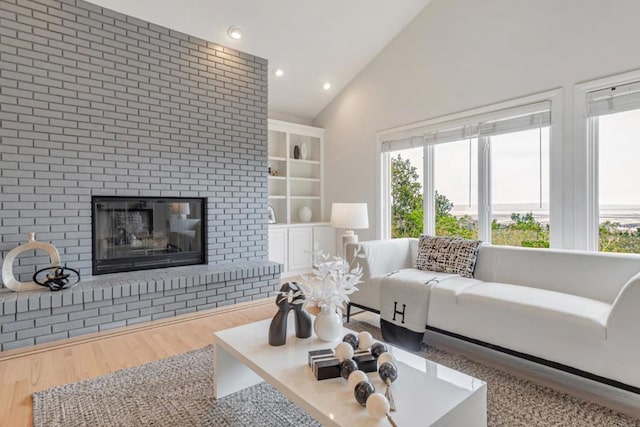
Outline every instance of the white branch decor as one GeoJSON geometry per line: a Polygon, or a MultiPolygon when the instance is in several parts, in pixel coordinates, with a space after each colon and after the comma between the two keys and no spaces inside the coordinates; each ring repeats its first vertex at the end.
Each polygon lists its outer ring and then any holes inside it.
{"type": "MultiPolygon", "coordinates": [[[[349,296],[359,289],[355,286],[361,282],[362,272],[362,268],[358,264],[354,267],[350,266],[348,262],[342,258],[337,256],[330,259],[329,255],[320,250],[315,250],[313,254],[313,269],[311,275],[303,275],[299,286],[310,302],[319,307],[326,305],[340,309],[344,304],[349,302],[349,296]]],[[[354,255],[354,260],[362,257],[356,248],[354,255]]]]}

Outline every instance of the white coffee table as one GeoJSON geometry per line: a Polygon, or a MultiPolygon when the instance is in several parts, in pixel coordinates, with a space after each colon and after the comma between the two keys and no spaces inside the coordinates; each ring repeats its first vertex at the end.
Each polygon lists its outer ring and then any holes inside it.
{"type": "MultiPolygon", "coordinates": [[[[308,339],[296,339],[292,313],[289,318],[287,343],[283,346],[273,347],[268,344],[269,320],[253,323],[214,333],[215,374],[214,397],[220,398],[264,381],[268,382],[301,408],[325,426],[389,426],[388,420],[377,421],[368,416],[367,410],[357,403],[345,380],[341,378],[317,381],[308,365],[308,352],[312,350],[332,348],[341,340],[331,343],[322,342],[314,336],[308,339]]],[[[391,386],[398,410],[391,415],[400,427],[417,426],[486,426],[486,385],[483,381],[425,359],[398,348],[387,345],[398,359],[399,379],[391,386]]],[[[376,372],[368,374],[377,391],[384,393],[384,386],[376,372]]],[[[351,331],[345,328],[341,337],[351,331]]]]}

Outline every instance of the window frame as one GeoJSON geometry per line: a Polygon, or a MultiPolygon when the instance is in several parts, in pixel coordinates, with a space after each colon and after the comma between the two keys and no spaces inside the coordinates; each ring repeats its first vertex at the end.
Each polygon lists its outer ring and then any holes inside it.
{"type": "MultiPolygon", "coordinates": [[[[563,216],[562,191],[563,172],[562,167],[562,88],[551,90],[441,117],[377,132],[377,146],[378,156],[377,181],[380,187],[376,234],[378,239],[387,239],[391,237],[390,162],[390,153],[382,150],[383,142],[418,134],[432,132],[447,126],[465,125],[477,121],[479,115],[499,115],[503,110],[505,118],[513,109],[525,105],[549,101],[551,113],[549,160],[550,177],[549,204],[551,230],[550,237],[550,248],[564,248],[562,220],[563,216]]],[[[480,136],[478,143],[478,238],[486,243],[491,243],[491,166],[489,138],[480,136]]],[[[424,232],[432,235],[435,231],[435,212],[433,162],[433,145],[424,142],[424,178],[423,186],[424,202],[424,232]]]]}
{"type": "Polygon", "coordinates": [[[599,124],[598,117],[587,117],[588,94],[592,92],[635,82],[640,81],[640,69],[630,72],[614,75],[577,84],[574,87],[574,126],[573,133],[574,137],[576,166],[575,170],[576,194],[584,197],[576,197],[575,222],[575,248],[598,252],[599,248],[599,124]]]}

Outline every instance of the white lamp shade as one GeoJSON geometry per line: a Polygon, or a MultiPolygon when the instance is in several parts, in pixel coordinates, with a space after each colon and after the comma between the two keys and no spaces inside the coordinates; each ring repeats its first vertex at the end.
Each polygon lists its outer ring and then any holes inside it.
{"type": "Polygon", "coordinates": [[[330,225],[335,228],[350,229],[365,229],[369,227],[368,218],[367,203],[332,203],[330,225]]]}

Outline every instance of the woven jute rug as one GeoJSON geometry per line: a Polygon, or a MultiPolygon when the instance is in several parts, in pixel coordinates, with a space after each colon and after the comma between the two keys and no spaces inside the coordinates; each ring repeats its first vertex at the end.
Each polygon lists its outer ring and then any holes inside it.
{"type": "Polygon", "coordinates": [[[320,426],[317,422],[270,385],[262,383],[218,400],[213,398],[213,345],[204,348],[147,364],[72,384],[57,387],[33,394],[33,418],[35,427],[78,427],[82,426],[101,427],[115,427],[152,426],[156,427],[191,426],[205,427],[212,426],[266,426],[270,427],[291,426],[320,426]]]}
{"type": "MultiPolygon", "coordinates": [[[[213,361],[212,346],[144,365],[73,384],[56,387],[33,395],[34,426],[75,426],[155,426],[159,427],[182,426],[319,426],[317,422],[268,384],[263,383],[216,401],[213,397],[213,361]]],[[[463,356],[450,354],[430,347],[424,347],[421,355],[439,363],[481,379],[488,383],[488,426],[552,426],[640,426],[640,421],[615,412],[603,407],[519,378],[507,373],[473,361],[463,356]]],[[[352,321],[345,326],[358,331],[368,330],[379,338],[379,329],[364,322],[352,321]]],[[[421,426],[420,420],[416,418],[414,426],[421,426]]],[[[424,399],[437,399],[437,396],[425,396],[424,399]]]]}

